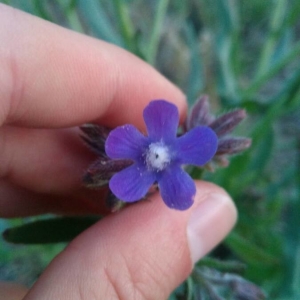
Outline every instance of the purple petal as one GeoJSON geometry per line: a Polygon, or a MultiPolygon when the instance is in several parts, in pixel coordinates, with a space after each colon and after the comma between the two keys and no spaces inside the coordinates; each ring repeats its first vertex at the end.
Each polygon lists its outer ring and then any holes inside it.
{"type": "Polygon", "coordinates": [[[115,159],[128,159],[137,160],[141,157],[143,149],[147,146],[147,138],[143,135],[132,125],[124,125],[117,128],[111,131],[106,141],[105,145],[105,149],[106,153],[110,158],[115,159]]]}
{"type": "Polygon", "coordinates": [[[109,183],[109,186],[112,192],[121,200],[128,202],[134,202],[144,197],[155,180],[155,175],[153,172],[149,172],[146,168],[137,163],[115,174],[111,179],[109,183]]]}
{"type": "Polygon", "coordinates": [[[148,135],[152,141],[167,141],[174,140],[176,136],[179,120],[179,115],[177,107],[175,105],[164,100],[156,100],[150,102],[148,106],[144,110],[143,114],[144,118],[147,128],[148,135]]]}
{"type": "Polygon", "coordinates": [[[208,127],[202,126],[198,126],[188,132],[184,135],[177,139],[177,145],[176,149],[177,151],[176,160],[181,164],[190,164],[200,166],[204,165],[215,155],[217,148],[218,143],[218,139],[216,135],[212,129],[208,127]]]}
{"type": "Polygon", "coordinates": [[[168,207],[180,210],[185,210],[189,208],[193,203],[194,196],[196,192],[195,184],[191,177],[184,171],[183,171],[179,165],[173,165],[168,168],[163,172],[161,177],[158,181],[158,184],[162,198],[165,203],[168,207]]]}

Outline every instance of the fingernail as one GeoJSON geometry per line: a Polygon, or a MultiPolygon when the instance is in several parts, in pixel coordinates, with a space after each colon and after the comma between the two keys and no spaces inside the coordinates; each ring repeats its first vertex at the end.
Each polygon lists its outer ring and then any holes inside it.
{"type": "Polygon", "coordinates": [[[227,235],[234,225],[236,220],[236,209],[231,199],[224,194],[218,194],[214,193],[209,195],[197,205],[192,212],[187,227],[187,234],[192,262],[194,264],[202,257],[210,251],[227,235]]]}

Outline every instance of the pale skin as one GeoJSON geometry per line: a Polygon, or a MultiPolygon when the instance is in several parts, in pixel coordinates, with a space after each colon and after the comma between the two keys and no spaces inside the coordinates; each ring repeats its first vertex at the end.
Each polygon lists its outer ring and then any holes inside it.
{"type": "MultiPolygon", "coordinates": [[[[113,45],[78,34],[4,5],[0,4],[0,200],[0,217],[7,218],[35,215],[50,212],[65,214],[107,213],[99,191],[89,191],[81,187],[80,180],[83,172],[95,157],[86,149],[78,137],[78,125],[89,122],[94,122],[113,127],[128,123],[133,124],[143,130],[142,110],[150,100],[164,98],[177,105],[183,121],[187,108],[185,97],[181,91],[150,66],[133,55],[113,45]]],[[[209,183],[198,181],[194,205],[188,211],[180,212],[166,208],[158,194],[154,194],[150,199],[131,206],[119,213],[108,216],[77,237],[48,267],[31,289],[9,283],[0,283],[0,300],[88,299],[165,299],[191,273],[195,259],[201,258],[219,243],[231,229],[236,219],[236,210],[229,196],[221,188],[209,183]],[[195,212],[199,214],[196,238],[200,247],[191,246],[191,239],[187,235],[190,217],[195,212]]]]}

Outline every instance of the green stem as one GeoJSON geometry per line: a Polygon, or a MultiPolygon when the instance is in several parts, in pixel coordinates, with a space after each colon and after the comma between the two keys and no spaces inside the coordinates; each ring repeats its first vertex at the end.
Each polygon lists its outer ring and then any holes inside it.
{"type": "Polygon", "coordinates": [[[193,298],[194,284],[193,280],[191,276],[189,276],[186,281],[187,287],[187,298],[185,299],[189,300],[192,300],[193,298]]]}

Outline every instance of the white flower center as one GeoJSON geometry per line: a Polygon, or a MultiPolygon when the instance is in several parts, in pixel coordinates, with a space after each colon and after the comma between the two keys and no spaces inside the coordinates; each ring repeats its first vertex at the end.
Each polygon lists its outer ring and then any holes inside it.
{"type": "Polygon", "coordinates": [[[155,169],[159,171],[163,170],[170,162],[170,155],[168,147],[167,147],[162,143],[153,143],[151,144],[150,144],[148,149],[146,153],[146,158],[147,166],[151,169],[155,169]]]}

